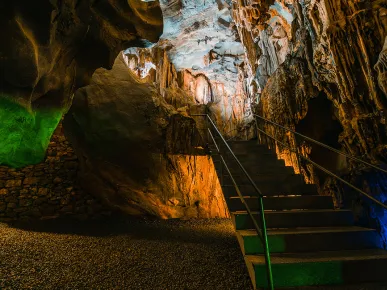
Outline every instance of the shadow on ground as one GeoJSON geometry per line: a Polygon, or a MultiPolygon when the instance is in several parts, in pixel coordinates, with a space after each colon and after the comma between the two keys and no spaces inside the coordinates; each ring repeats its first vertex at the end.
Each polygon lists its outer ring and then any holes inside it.
{"type": "Polygon", "coordinates": [[[136,238],[151,240],[177,240],[182,242],[201,243],[211,244],[220,240],[234,241],[233,230],[231,223],[228,219],[193,219],[187,220],[177,219],[161,220],[148,217],[130,217],[118,215],[112,217],[96,220],[81,221],[69,218],[61,218],[9,223],[8,226],[13,228],[31,232],[35,232],[61,234],[66,234],[95,237],[106,237],[127,235],[136,238]]]}

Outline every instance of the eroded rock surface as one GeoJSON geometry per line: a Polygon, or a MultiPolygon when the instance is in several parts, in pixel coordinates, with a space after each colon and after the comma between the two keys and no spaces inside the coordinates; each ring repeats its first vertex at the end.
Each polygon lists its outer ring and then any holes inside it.
{"type": "Polygon", "coordinates": [[[199,142],[195,121],[191,118],[176,111],[173,106],[169,105],[153,86],[144,81],[129,70],[122,53],[116,60],[112,70],[99,69],[94,73],[91,84],[77,91],[72,108],[65,119],[65,127],[81,161],[80,177],[83,185],[88,191],[98,195],[109,205],[130,214],[146,214],[164,218],[191,217],[223,217],[227,215],[221,191],[211,159],[191,151],[199,142]]]}
{"type": "MultiPolygon", "coordinates": [[[[250,81],[258,86],[257,95],[260,101],[256,112],[266,117],[346,152],[361,157],[377,164],[386,161],[386,150],[387,138],[385,126],[386,92],[386,49],[385,44],[387,33],[386,1],[354,1],[350,0],[318,1],[278,0],[274,1],[234,1],[233,14],[240,37],[246,49],[247,73],[256,76],[250,81]]],[[[384,201],[385,177],[357,164],[343,160],[312,144],[298,143],[298,150],[309,157],[313,157],[335,172],[354,182],[366,191],[384,201]]],[[[308,181],[320,183],[323,194],[331,194],[334,187],[338,196],[346,192],[349,204],[354,200],[349,191],[325,176],[316,172],[309,166],[303,164],[301,170],[308,181]]],[[[284,136],[282,131],[269,126],[264,126],[266,131],[292,146],[296,144],[292,135],[284,136]]],[[[298,170],[296,158],[285,149],[277,144],[277,153],[298,170]]],[[[378,215],[379,224],[387,224],[385,217],[378,215]]]]}
{"type": "Polygon", "coordinates": [[[234,26],[231,16],[231,7],[228,1],[199,0],[195,1],[161,1],[164,18],[164,31],[159,42],[146,48],[131,48],[125,51],[126,60],[129,68],[148,83],[155,83],[158,91],[169,103],[176,107],[203,105],[207,106],[214,116],[225,134],[234,135],[239,127],[251,120],[251,97],[244,88],[248,84],[243,67],[245,57],[244,50],[234,26]]]}
{"type": "Polygon", "coordinates": [[[102,1],[78,1],[74,0],[54,1],[45,0],[38,3],[26,0],[16,0],[14,1],[1,1],[0,6],[0,38],[2,39],[0,49],[0,133],[0,163],[16,167],[38,162],[43,158],[51,136],[61,117],[71,104],[71,99],[76,88],[86,85],[95,69],[99,67],[109,67],[121,50],[131,45],[141,44],[141,39],[157,41],[163,30],[162,14],[158,2],[144,2],[139,0],[123,1],[114,0],[102,1]],[[9,101],[15,103],[12,107],[14,118],[7,115],[10,109],[9,101]],[[28,136],[29,132],[34,132],[33,136],[28,136]]]}

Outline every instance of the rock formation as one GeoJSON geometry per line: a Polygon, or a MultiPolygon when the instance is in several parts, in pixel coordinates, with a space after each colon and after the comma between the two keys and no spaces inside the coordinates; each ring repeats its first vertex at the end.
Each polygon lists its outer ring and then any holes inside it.
{"type": "MultiPolygon", "coordinates": [[[[205,216],[227,216],[211,161],[198,149],[200,118],[192,119],[189,114],[210,113],[226,137],[251,136],[254,112],[341,150],[379,164],[387,161],[386,103],[387,89],[387,6],[385,1],[325,0],[257,0],[235,1],[224,0],[122,1],[115,0],[59,1],[42,1],[38,9],[27,0],[0,3],[1,38],[10,40],[3,43],[0,52],[1,77],[0,122],[0,163],[17,167],[37,162],[43,158],[50,136],[64,113],[73,104],[65,120],[65,128],[80,160],[80,179],[90,193],[98,194],[107,204],[132,214],[149,214],[162,217],[205,216]],[[100,67],[110,68],[115,60],[112,70],[96,69],[100,67]]],[[[259,122],[262,129],[383,200],[387,178],[311,144],[297,140],[293,136],[259,122]]],[[[300,163],[295,155],[279,144],[271,143],[286,162],[302,173],[307,181],[318,183],[322,194],[334,194],[338,206],[353,198],[340,195],[348,190],[305,163],[300,163]]],[[[387,223],[378,216],[381,225],[387,223]]]]}
{"type": "Polygon", "coordinates": [[[0,50],[0,65],[1,69],[0,80],[0,163],[18,167],[41,161],[49,142],[50,137],[62,116],[71,104],[71,99],[76,88],[86,85],[95,69],[102,66],[109,67],[121,50],[129,46],[142,44],[142,39],[157,41],[163,29],[162,15],[158,2],[126,1],[111,0],[105,1],[92,0],[82,1],[69,0],[61,1],[44,0],[37,3],[26,0],[17,0],[13,1],[1,1],[0,6],[0,36],[2,40],[0,50]]]}
{"type": "Polygon", "coordinates": [[[148,43],[146,48],[132,47],[118,57],[112,71],[96,70],[90,85],[79,90],[75,95],[73,105],[65,120],[66,130],[81,160],[80,178],[88,191],[100,195],[109,204],[131,214],[149,214],[165,218],[176,217],[210,217],[227,215],[217,177],[211,160],[192,151],[199,139],[194,120],[187,117],[186,113],[203,113],[205,107],[210,110],[223,131],[231,136],[250,115],[248,99],[244,94],[240,66],[244,58],[243,48],[237,40],[236,32],[230,30],[231,17],[228,4],[224,2],[204,1],[182,2],[178,1],[166,2],[161,1],[164,18],[164,32],[158,43],[148,43]]]}
{"type": "MultiPolygon", "coordinates": [[[[260,115],[312,137],[343,151],[363,158],[376,164],[386,161],[386,149],[385,108],[386,104],[385,47],[387,32],[387,7],[385,1],[354,1],[350,0],[318,1],[278,0],[274,1],[251,1],[235,2],[233,6],[233,14],[240,37],[246,49],[248,74],[255,74],[255,79],[251,81],[258,84],[260,101],[255,110],[260,115]]],[[[267,132],[292,146],[297,146],[299,151],[349,180],[381,200],[385,199],[385,176],[376,173],[356,163],[347,162],[338,156],[315,145],[295,140],[292,135],[284,135],[282,130],[262,124],[262,128],[267,132]]],[[[332,194],[337,197],[338,206],[343,205],[340,200],[347,199],[347,204],[354,201],[348,188],[343,189],[342,185],[315,170],[309,165],[302,163],[301,170],[307,180],[320,184],[322,194],[332,194]],[[346,191],[346,198],[339,195],[346,191]]],[[[278,154],[298,170],[298,159],[285,148],[277,143],[272,145],[276,146],[278,154]]],[[[387,224],[383,217],[378,215],[379,222],[382,226],[387,224]]]]}
{"type": "Polygon", "coordinates": [[[253,98],[245,94],[244,87],[248,82],[242,68],[244,61],[244,49],[234,28],[231,16],[231,8],[227,1],[199,0],[195,1],[164,1],[160,3],[164,18],[164,32],[159,42],[146,48],[129,48],[125,53],[129,68],[149,83],[155,83],[158,91],[168,102],[177,108],[182,106],[207,105],[225,134],[234,135],[241,126],[251,120],[251,102],[253,98]]]}
{"type": "Polygon", "coordinates": [[[81,161],[80,175],[81,181],[87,191],[98,195],[112,207],[133,215],[151,215],[163,218],[192,217],[222,217],[227,215],[222,194],[212,162],[210,158],[192,150],[199,145],[200,138],[193,119],[178,112],[157,92],[153,86],[144,81],[129,70],[122,54],[119,54],[111,71],[99,69],[95,72],[89,85],[77,91],[71,110],[66,116],[64,125],[81,161]]]}

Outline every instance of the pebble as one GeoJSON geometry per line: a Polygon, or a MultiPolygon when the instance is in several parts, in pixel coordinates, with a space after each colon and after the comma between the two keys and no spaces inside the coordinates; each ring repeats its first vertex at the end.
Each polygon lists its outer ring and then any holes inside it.
{"type": "Polygon", "coordinates": [[[158,220],[131,218],[112,218],[102,221],[51,220],[8,225],[0,222],[0,289],[136,289],[169,290],[196,289],[249,290],[253,289],[242,254],[236,239],[231,221],[227,219],[158,220]]]}

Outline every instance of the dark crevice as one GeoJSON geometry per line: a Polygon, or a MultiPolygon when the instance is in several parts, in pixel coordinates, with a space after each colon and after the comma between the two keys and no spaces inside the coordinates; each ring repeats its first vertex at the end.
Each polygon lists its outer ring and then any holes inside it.
{"type": "MultiPolygon", "coordinates": [[[[309,108],[306,117],[299,122],[296,126],[296,131],[334,148],[340,150],[341,146],[338,141],[339,136],[343,129],[340,123],[335,116],[334,107],[332,103],[322,91],[316,98],[309,100],[308,105],[309,108]]],[[[336,173],[340,172],[343,169],[345,160],[338,154],[318,145],[308,142],[306,143],[312,147],[310,158],[313,161],[336,173]]],[[[322,185],[327,176],[327,175],[320,170],[315,171],[322,185]]],[[[299,144],[302,143],[300,139],[299,144]]]]}

